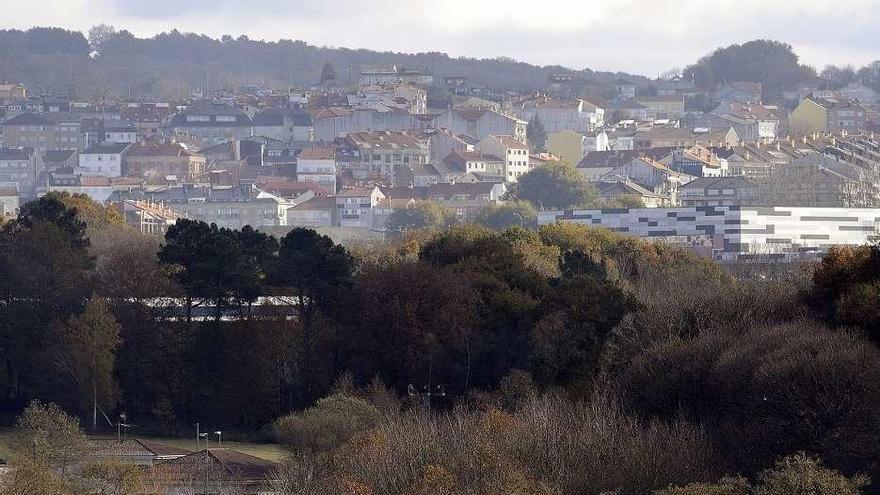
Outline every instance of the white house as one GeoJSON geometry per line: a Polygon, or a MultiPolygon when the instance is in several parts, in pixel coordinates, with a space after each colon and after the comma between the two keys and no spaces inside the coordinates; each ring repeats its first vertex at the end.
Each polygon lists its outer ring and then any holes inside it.
{"type": "Polygon", "coordinates": [[[50,192],[66,192],[70,194],[82,194],[87,196],[96,202],[102,204],[108,200],[113,192],[113,186],[110,179],[106,177],[92,176],[82,176],[72,184],[49,183],[47,190],[50,192]]]}
{"type": "Polygon", "coordinates": [[[586,155],[587,152],[594,151],[605,151],[609,149],[609,138],[607,133],[603,130],[598,130],[593,132],[587,133],[584,137],[584,152],[582,156],[586,155]]]}
{"type": "Polygon", "coordinates": [[[336,189],[336,176],[337,168],[334,148],[306,148],[297,156],[297,180],[301,182],[312,182],[320,185],[330,191],[335,193],[336,189]]]}
{"type": "Polygon", "coordinates": [[[109,144],[93,145],[88,148],[79,154],[79,165],[77,172],[83,176],[92,177],[118,177],[122,175],[122,161],[125,154],[131,145],[130,143],[107,143],[109,144]]]}
{"type": "Polygon", "coordinates": [[[104,130],[103,141],[109,143],[133,143],[137,142],[137,130],[134,125],[121,123],[116,125],[106,125],[105,123],[104,130]]]}
{"type": "Polygon", "coordinates": [[[491,135],[512,135],[515,139],[525,142],[528,122],[487,108],[457,108],[448,110],[440,115],[435,122],[437,126],[446,128],[455,135],[466,134],[482,140],[491,135]]]}
{"type": "Polygon", "coordinates": [[[529,151],[527,146],[510,135],[489,135],[477,145],[477,149],[485,154],[499,157],[504,160],[504,171],[503,176],[507,182],[516,182],[520,176],[530,171],[529,160],[529,151]]]}
{"type": "Polygon", "coordinates": [[[336,203],[339,219],[339,223],[341,227],[367,228],[374,228],[374,218],[373,211],[385,197],[378,187],[370,188],[354,188],[341,191],[336,197],[336,203]]]}
{"type": "Polygon", "coordinates": [[[523,120],[528,121],[537,116],[549,135],[563,131],[572,131],[583,133],[592,131],[604,124],[604,109],[582,99],[563,100],[541,97],[536,99],[523,102],[512,107],[513,113],[523,120]]]}

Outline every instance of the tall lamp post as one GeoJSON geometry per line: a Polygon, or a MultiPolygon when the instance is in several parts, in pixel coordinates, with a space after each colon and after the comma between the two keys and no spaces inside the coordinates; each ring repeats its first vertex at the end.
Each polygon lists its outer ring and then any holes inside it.
{"type": "Polygon", "coordinates": [[[222,441],[221,439],[222,435],[222,431],[215,431],[214,434],[217,435],[218,441],[218,448],[222,448],[222,441]]]}

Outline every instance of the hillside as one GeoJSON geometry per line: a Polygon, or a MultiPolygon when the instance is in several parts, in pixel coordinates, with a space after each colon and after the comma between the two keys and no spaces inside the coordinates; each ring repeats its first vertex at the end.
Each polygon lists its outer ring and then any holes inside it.
{"type": "MultiPolygon", "coordinates": [[[[531,91],[546,89],[550,73],[570,70],[557,66],[541,67],[505,58],[488,59],[456,58],[437,52],[412,54],[314,46],[302,41],[282,40],[269,42],[226,36],[218,40],[202,35],[173,31],[148,38],[137,38],[127,31],[106,30],[98,36],[93,32],[89,41],[83,33],[55,28],[34,28],[27,31],[11,30],[0,31],[0,79],[24,82],[30,86],[32,94],[44,93],[67,94],[81,98],[131,94],[137,98],[160,97],[185,97],[208,82],[211,88],[234,88],[248,83],[278,87],[314,85],[318,82],[324,63],[330,63],[336,68],[340,85],[356,79],[359,65],[393,64],[409,67],[428,67],[438,78],[455,75],[468,77],[470,85],[483,85],[500,90],[531,91]]],[[[624,74],[596,73],[588,69],[579,72],[584,78],[599,83],[610,81],[624,74]]]]}

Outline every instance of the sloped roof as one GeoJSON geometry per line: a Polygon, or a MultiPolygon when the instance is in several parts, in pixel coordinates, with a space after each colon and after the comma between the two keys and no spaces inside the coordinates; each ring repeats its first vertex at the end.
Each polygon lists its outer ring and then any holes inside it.
{"type": "Polygon", "coordinates": [[[250,126],[252,122],[246,113],[239,109],[227,104],[214,102],[207,100],[202,100],[191,103],[183,111],[179,112],[172,117],[168,125],[171,127],[225,127],[250,126]],[[208,121],[191,121],[186,118],[194,115],[210,117],[208,121]],[[234,117],[233,121],[218,121],[217,116],[234,117]]]}
{"type": "Polygon", "coordinates": [[[306,148],[302,150],[298,156],[299,159],[318,160],[331,160],[335,159],[336,149],[331,147],[316,147],[312,148],[306,148]]]}
{"type": "Polygon", "coordinates": [[[32,126],[50,126],[55,124],[55,122],[39,114],[31,112],[25,112],[5,121],[2,125],[11,126],[21,126],[25,125],[32,126]]]}
{"type": "Polygon", "coordinates": [[[123,152],[132,145],[129,143],[106,143],[104,144],[98,144],[92,145],[82,152],[82,154],[118,154],[123,152]]]}
{"type": "Polygon", "coordinates": [[[64,162],[70,159],[76,152],[76,150],[51,150],[43,152],[43,157],[44,161],[49,162],[64,162]]]}
{"type": "Polygon", "coordinates": [[[31,155],[33,154],[33,148],[0,148],[0,160],[29,160],[31,155]]]}
{"type": "Polygon", "coordinates": [[[178,143],[153,143],[147,144],[143,143],[139,143],[132,146],[128,151],[128,157],[149,156],[194,156],[195,154],[190,152],[178,143]]]}
{"type": "Polygon", "coordinates": [[[507,148],[518,149],[529,149],[526,145],[511,135],[493,135],[501,144],[507,148]]]}

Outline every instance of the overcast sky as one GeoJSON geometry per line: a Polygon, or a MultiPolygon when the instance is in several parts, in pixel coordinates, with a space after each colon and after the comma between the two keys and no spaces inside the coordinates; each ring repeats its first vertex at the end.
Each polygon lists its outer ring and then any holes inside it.
{"type": "Polygon", "coordinates": [[[441,51],[454,55],[485,57],[505,56],[538,64],[558,64],[578,69],[620,70],[654,76],[671,68],[684,66],[718,46],[765,37],[790,43],[805,62],[820,68],[828,63],[861,65],[880,58],[880,0],[239,0],[42,0],[23,2],[4,1],[2,27],[58,26],[86,31],[90,26],[105,22],[143,37],[174,28],[215,36],[244,34],[253,39],[299,39],[312,44],[410,52],[441,51]]]}

